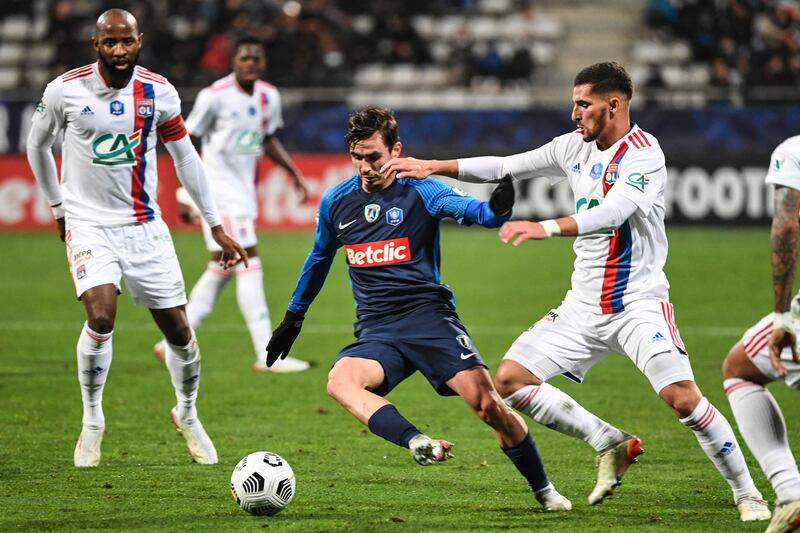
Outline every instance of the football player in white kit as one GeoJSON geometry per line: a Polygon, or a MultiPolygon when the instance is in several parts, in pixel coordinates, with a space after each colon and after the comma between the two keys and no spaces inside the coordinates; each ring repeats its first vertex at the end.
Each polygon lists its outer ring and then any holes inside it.
{"type": "MultiPolygon", "coordinates": [[[[263,286],[262,264],[256,249],[257,239],[255,229],[258,210],[256,187],[258,160],[263,152],[291,175],[300,202],[306,201],[307,191],[303,176],[275,135],[283,124],[280,95],[275,87],[259,79],[266,66],[264,45],[256,38],[244,37],[234,45],[233,72],[200,92],[186,123],[189,135],[202,138],[201,155],[210,176],[210,186],[226,231],[235,236],[248,253],[249,266],[239,265],[230,271],[217,267],[221,250],[212,237],[207,223],[203,223],[203,233],[211,258],[206,269],[190,293],[187,314],[192,328],[196,330],[210,314],[221,292],[235,274],[236,278],[236,295],[238,304],[249,331],[256,356],[255,371],[299,372],[309,368],[308,362],[292,357],[277,361],[272,367],[267,368],[265,348],[270,338],[272,329],[263,286]]],[[[163,361],[164,344],[163,340],[154,347],[155,356],[163,361]]],[[[183,205],[182,209],[192,211],[192,207],[183,205]]]]}
{"type": "Polygon", "coordinates": [[[791,294],[795,277],[800,229],[798,214],[800,210],[800,136],[794,136],[781,143],[772,154],[766,182],[775,186],[775,200],[771,233],[774,298],[774,312],[764,317],[746,332],[740,341],[732,347],[722,366],[724,388],[742,436],[774,489],[777,501],[772,521],[767,529],[769,533],[792,531],[800,528],[800,477],[797,464],[788,443],[786,426],[782,412],[766,385],[774,381],[783,380],[791,389],[800,390],[800,365],[796,344],[800,306],[800,292],[793,299],[791,294]]]}
{"type": "Polygon", "coordinates": [[[664,193],[667,175],[664,156],[655,138],[630,121],[629,106],[633,86],[625,69],[616,63],[598,63],[580,71],[574,81],[572,118],[578,129],[559,137],[537,149],[506,157],[482,157],[442,161],[408,158],[391,160],[382,170],[403,177],[421,177],[436,174],[468,181],[493,182],[508,176],[515,180],[549,177],[553,183],[567,179],[574,193],[576,215],[541,222],[509,221],[500,229],[501,240],[518,245],[529,239],[544,239],[555,235],[577,236],[574,247],[576,258],[571,287],[562,303],[517,338],[506,354],[495,375],[495,386],[508,404],[550,428],[583,439],[598,451],[598,482],[588,499],[594,505],[610,495],[629,466],[642,451],[641,440],[612,426],[586,410],[564,392],[544,382],[560,373],[579,381],[591,367],[611,352],[624,352],[644,374],[660,397],[676,411],[682,423],[693,430],[702,448],[732,488],[742,521],[769,519],[769,509],[753,482],[730,424],[702,394],[695,383],[688,356],[679,335],[668,295],[668,284],[663,268],[668,250],[664,226],[664,193]]]}
{"type": "Polygon", "coordinates": [[[169,232],[157,203],[156,140],[161,139],[174,161],[178,177],[200,207],[221,250],[220,268],[228,268],[247,258],[245,250],[222,228],[200,161],[183,125],[178,94],[165,78],[136,65],[143,38],[135,18],[125,10],[110,9],[98,18],[92,42],[98,54],[98,62],[64,73],[49,84],[35,112],[27,146],[28,160],[35,176],[53,210],[61,238],[66,244],[68,261],[78,297],[83,303],[87,317],[77,344],[78,375],[83,401],[83,426],[74,454],[74,466],[87,467],[99,465],[105,422],[102,406],[102,395],[112,356],[112,338],[120,280],[124,279],[135,303],[145,304],[168,341],[166,361],[178,402],[171,412],[172,421],[186,439],[193,460],[202,464],[217,464],[217,453],[198,417],[195,406],[200,376],[200,352],[185,312],[186,299],[182,275],[169,232]],[[51,148],[58,132],[64,132],[61,184],[51,148]]]}

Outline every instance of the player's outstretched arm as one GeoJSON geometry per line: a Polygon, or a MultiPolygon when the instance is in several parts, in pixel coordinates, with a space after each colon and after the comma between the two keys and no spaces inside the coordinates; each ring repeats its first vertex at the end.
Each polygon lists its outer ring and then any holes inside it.
{"type": "Polygon", "coordinates": [[[573,217],[562,217],[562,218],[547,220],[539,222],[527,221],[510,221],[505,223],[501,228],[499,232],[500,239],[506,244],[510,243],[517,247],[527,240],[543,240],[555,235],[573,236],[577,236],[577,225],[573,217]]]}
{"type": "Polygon", "coordinates": [[[264,143],[264,148],[265,154],[277,164],[286,170],[292,177],[296,191],[298,192],[300,203],[304,203],[308,197],[308,189],[305,178],[279,140],[274,136],[269,136],[264,143]]]}
{"type": "Polygon", "coordinates": [[[773,331],[768,343],[771,361],[774,368],[782,375],[786,375],[787,369],[780,359],[780,353],[786,346],[790,348],[796,361],[798,357],[792,317],[790,310],[791,293],[794,281],[798,249],[798,236],[800,232],[800,224],[798,220],[798,211],[800,207],[800,191],[789,187],[777,186],[774,194],[775,206],[771,231],[772,265],[774,298],[773,331]]]}
{"type": "Polygon", "coordinates": [[[458,164],[457,160],[428,160],[418,159],[411,157],[403,157],[392,159],[382,166],[380,172],[385,176],[395,173],[397,179],[406,178],[423,179],[431,175],[439,175],[452,178],[458,178],[458,164]]]}
{"type": "Polygon", "coordinates": [[[26,146],[27,158],[35,178],[49,203],[55,219],[61,241],[65,241],[65,213],[57,172],[55,160],[52,151],[52,146],[56,137],[53,133],[34,125],[30,130],[26,146]]]}

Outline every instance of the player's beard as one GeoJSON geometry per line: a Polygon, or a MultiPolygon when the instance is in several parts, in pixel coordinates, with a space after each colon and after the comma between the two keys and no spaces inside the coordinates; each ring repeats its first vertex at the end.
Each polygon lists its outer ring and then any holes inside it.
{"type": "Polygon", "coordinates": [[[138,62],[140,52],[137,52],[133,58],[129,60],[127,68],[120,70],[115,67],[110,61],[105,58],[102,54],[98,53],[98,58],[105,67],[107,71],[112,77],[112,78],[125,79],[129,78],[132,74],[135,67],[138,62]]]}
{"type": "MultiPolygon", "coordinates": [[[[588,135],[582,136],[582,140],[586,143],[596,141],[599,136],[600,132],[604,130],[606,126],[607,118],[604,113],[597,118],[595,126],[594,132],[588,135]]],[[[588,131],[584,127],[584,132],[588,131]]]]}

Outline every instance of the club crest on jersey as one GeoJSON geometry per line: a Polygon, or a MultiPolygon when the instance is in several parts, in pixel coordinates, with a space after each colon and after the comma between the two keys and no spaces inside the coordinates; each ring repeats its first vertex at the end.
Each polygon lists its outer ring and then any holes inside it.
{"type": "Polygon", "coordinates": [[[455,337],[457,341],[463,348],[468,350],[472,348],[472,344],[470,338],[466,335],[462,334],[455,337]]]}
{"type": "Polygon", "coordinates": [[[134,166],[136,163],[135,149],[141,144],[141,130],[138,130],[132,134],[122,133],[107,133],[95,139],[92,145],[92,151],[95,157],[92,160],[92,164],[106,166],[134,166]]]}
{"type": "Polygon", "coordinates": [[[601,176],[603,165],[600,163],[595,163],[592,167],[590,171],[590,177],[594,180],[598,180],[601,176]]]}
{"type": "Polygon", "coordinates": [[[389,225],[396,226],[400,225],[403,221],[404,217],[403,210],[398,207],[393,207],[386,212],[386,221],[389,225]]]}
{"type": "Polygon", "coordinates": [[[377,204],[370,204],[364,207],[364,217],[368,223],[373,223],[379,218],[380,214],[381,206],[377,204]]]}
{"type": "Polygon", "coordinates": [[[110,103],[110,113],[115,116],[119,116],[124,114],[125,110],[124,103],[118,100],[115,100],[110,103]]]}
{"type": "Polygon", "coordinates": [[[609,185],[613,185],[618,178],[618,171],[619,165],[613,163],[608,165],[605,176],[605,183],[609,185]]]}
{"type": "Polygon", "coordinates": [[[148,118],[153,116],[154,110],[154,105],[152,99],[137,99],[135,103],[136,115],[143,118],[148,118]]]}

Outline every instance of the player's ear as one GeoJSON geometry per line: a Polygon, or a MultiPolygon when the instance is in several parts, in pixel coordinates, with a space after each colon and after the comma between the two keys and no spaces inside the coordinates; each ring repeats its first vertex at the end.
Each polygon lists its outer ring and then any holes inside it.
{"type": "Polygon", "coordinates": [[[143,33],[139,33],[137,37],[137,41],[139,46],[141,47],[143,44],[143,37],[144,37],[143,33]]]}
{"type": "Polygon", "coordinates": [[[610,115],[612,116],[620,111],[621,107],[621,100],[617,95],[613,95],[608,99],[609,111],[610,115]]]}
{"type": "Polygon", "coordinates": [[[391,152],[391,156],[394,158],[399,156],[402,151],[402,145],[400,141],[397,141],[392,148],[391,152]]]}

